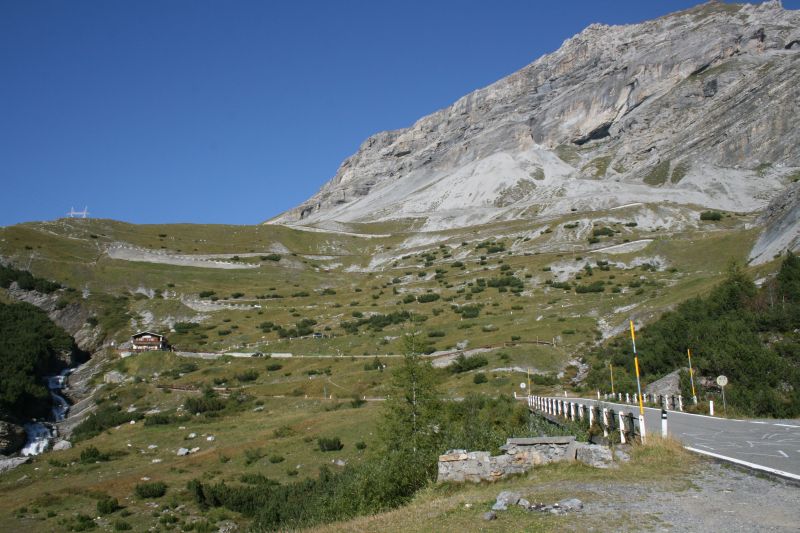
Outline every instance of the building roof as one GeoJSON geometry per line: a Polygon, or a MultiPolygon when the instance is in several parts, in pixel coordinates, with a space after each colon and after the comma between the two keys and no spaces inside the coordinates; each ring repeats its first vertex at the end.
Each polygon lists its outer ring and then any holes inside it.
{"type": "Polygon", "coordinates": [[[165,337],[166,336],[162,335],[148,331],[141,331],[143,332],[138,332],[132,335],[131,337],[132,339],[140,337],[147,335],[158,337],[160,339],[164,339],[165,337]]]}

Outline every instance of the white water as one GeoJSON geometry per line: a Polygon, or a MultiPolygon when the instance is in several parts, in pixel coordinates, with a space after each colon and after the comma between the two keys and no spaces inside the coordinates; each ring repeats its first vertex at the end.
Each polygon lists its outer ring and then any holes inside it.
{"type": "MultiPolygon", "coordinates": [[[[27,441],[20,453],[24,456],[37,455],[45,451],[49,446],[51,440],[57,435],[52,423],[35,420],[24,425],[27,436],[27,441]]],[[[53,402],[52,417],[55,422],[64,420],[69,410],[69,404],[57,391],[63,389],[65,378],[74,370],[70,368],[62,371],[59,375],[45,377],[53,402]]]]}

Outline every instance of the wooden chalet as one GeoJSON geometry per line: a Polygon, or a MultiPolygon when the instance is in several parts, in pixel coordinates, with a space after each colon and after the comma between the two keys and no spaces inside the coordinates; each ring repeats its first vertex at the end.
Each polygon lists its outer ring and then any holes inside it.
{"type": "Polygon", "coordinates": [[[170,349],[169,345],[165,336],[155,333],[147,331],[142,331],[131,336],[131,351],[137,353],[147,351],[165,351],[170,349]]]}

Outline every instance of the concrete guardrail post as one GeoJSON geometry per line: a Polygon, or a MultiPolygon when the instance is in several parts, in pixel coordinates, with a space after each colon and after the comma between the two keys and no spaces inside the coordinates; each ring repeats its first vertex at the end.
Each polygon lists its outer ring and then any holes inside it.
{"type": "Polygon", "coordinates": [[[603,433],[604,437],[608,437],[609,418],[608,413],[608,409],[603,407],[602,412],[602,423],[603,433]]]}
{"type": "Polygon", "coordinates": [[[630,394],[628,393],[626,393],[625,396],[625,402],[628,404],[632,403],[631,402],[630,394]]]}
{"type": "Polygon", "coordinates": [[[621,410],[618,414],[619,422],[619,427],[621,445],[626,443],[625,430],[625,422],[624,418],[625,418],[624,414],[621,410]]]}

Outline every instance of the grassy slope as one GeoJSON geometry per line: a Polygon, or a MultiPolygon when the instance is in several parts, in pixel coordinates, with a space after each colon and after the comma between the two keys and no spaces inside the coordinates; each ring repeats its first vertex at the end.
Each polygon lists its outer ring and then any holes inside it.
{"type": "MultiPolygon", "coordinates": [[[[259,472],[281,481],[316,475],[317,467],[338,458],[356,462],[372,448],[380,401],[355,409],[348,404],[351,395],[385,396],[389,373],[363,369],[368,359],[351,359],[348,355],[401,353],[404,332],[444,333],[428,339],[443,351],[467,340],[469,347],[501,344],[518,335],[522,340],[556,339],[556,347],[527,344],[499,348],[487,354],[489,383],[473,384],[473,372],[455,375],[442,371],[442,393],[454,398],[472,391],[509,395],[525,375],[493,369],[517,366],[552,372],[562,369],[571,355],[597,341],[601,317],[614,327],[631,315],[646,319],[689,297],[708,291],[722,276],[731,260],[744,260],[757,232],[742,229],[748,218],[729,217],[700,231],[671,234],[600,222],[620,232],[589,247],[585,228],[565,229],[578,215],[532,227],[528,221],[503,222],[484,227],[443,232],[448,252],[434,244],[409,246],[410,233],[372,239],[307,232],[272,226],[238,227],[181,225],[138,226],[103,220],[72,220],[0,228],[0,254],[41,276],[59,280],[80,291],[62,297],[80,300],[82,288],[90,289],[86,304],[96,309],[116,338],[122,340],[136,327],[122,311],[135,318],[152,312],[155,321],[198,319],[203,326],[193,334],[170,334],[170,340],[181,349],[216,350],[249,348],[299,354],[343,354],[337,359],[252,359],[192,360],[199,368],[182,376],[171,373],[188,360],[154,353],[106,364],[146,381],[105,387],[99,398],[141,411],[175,409],[190,392],[163,392],[157,385],[190,388],[219,384],[252,397],[242,409],[218,418],[194,417],[166,426],[126,425],[106,432],[68,451],[48,453],[0,478],[0,521],[22,531],[60,528],[59,521],[80,512],[93,516],[97,494],[104,493],[117,497],[132,515],[124,519],[139,528],[156,523],[163,513],[176,514],[183,523],[225,517],[218,509],[204,517],[190,504],[178,511],[163,511],[163,503],[188,504],[184,483],[193,477],[235,483],[242,472],[259,472]],[[235,254],[268,253],[284,245],[281,262],[241,259],[261,264],[257,270],[220,270],[112,260],[101,252],[112,241],[179,253],[235,254]],[[348,335],[338,326],[354,314],[387,313],[405,309],[428,320],[348,335]],[[304,317],[317,319],[317,331],[329,327],[335,338],[285,340],[257,328],[265,320],[287,327],[304,317]],[[521,296],[491,288],[472,294],[477,279],[497,277],[503,264],[525,283],[521,296]],[[132,497],[132,488],[144,478],[166,481],[170,488],[159,510],[132,497]],[[607,282],[604,294],[568,292],[545,284],[562,270],[572,283],[607,282]],[[195,299],[202,290],[215,290],[221,301],[240,307],[197,312],[180,300],[195,299]],[[72,464],[87,445],[126,454],[109,462],[90,465],[72,464]],[[638,252],[612,255],[591,250],[644,238],[654,241],[638,252]],[[346,446],[340,453],[317,452],[314,438],[339,435],[346,446]],[[475,248],[478,242],[501,235],[508,251],[491,254],[475,248]],[[478,318],[461,320],[450,305],[483,304],[478,318]],[[583,264],[601,259],[627,265],[586,275],[583,264]],[[433,303],[401,303],[404,295],[437,292],[443,298],[433,303]],[[380,269],[362,272],[375,254],[389,254],[407,246],[380,269]],[[631,265],[661,256],[669,268],[652,272],[631,265]],[[267,458],[245,467],[244,450],[262,448],[267,458]],[[129,296],[115,308],[119,315],[107,316],[107,294],[129,296]],[[240,382],[234,377],[249,368],[260,372],[256,381],[240,382]],[[163,290],[162,299],[131,294],[139,288],[163,290]],[[199,446],[201,450],[188,458],[174,455],[180,446],[199,446]],[[257,299],[257,295],[279,293],[282,299],[257,299]],[[275,430],[289,426],[289,436],[275,437],[275,430]],[[283,455],[284,462],[269,463],[269,455],[283,455]],[[202,436],[192,441],[183,440],[192,430],[202,436]],[[357,440],[368,444],[365,453],[355,449],[357,440]],[[439,281],[434,276],[437,268],[447,270],[439,281]],[[323,393],[342,399],[320,401],[323,393]],[[243,298],[230,299],[232,292],[244,292],[243,298]],[[324,287],[335,289],[335,294],[320,294],[324,287]],[[267,371],[269,364],[282,364],[280,369],[267,371]],[[310,296],[291,296],[305,290],[310,296]],[[213,443],[201,437],[215,435],[213,443]]],[[[481,513],[460,509],[463,501],[488,501],[498,488],[471,487],[453,495],[441,489],[424,493],[412,507],[346,524],[340,528],[381,529],[396,523],[410,530],[429,530],[435,522],[466,528],[481,513]]],[[[583,479],[594,474],[581,469],[556,467],[541,473],[555,480],[583,479]]],[[[350,228],[359,232],[386,233],[409,228],[383,224],[350,228]]],[[[520,529],[513,520],[486,527],[520,529]]],[[[772,264],[752,271],[756,277],[775,270],[772,264]]],[[[550,518],[541,517],[541,528],[551,527],[550,518]]],[[[392,368],[392,357],[381,359],[392,368]]],[[[557,490],[542,499],[558,497],[557,490]]]]}

